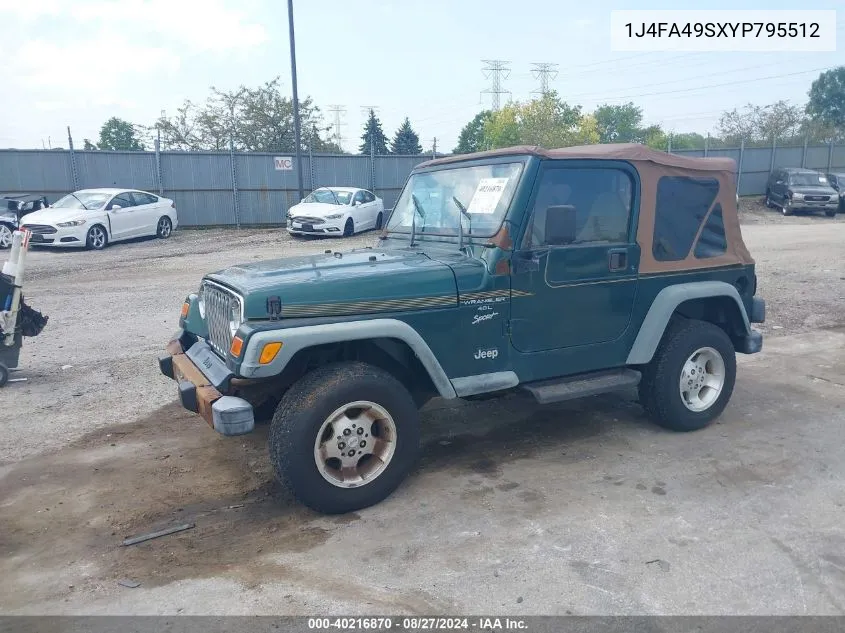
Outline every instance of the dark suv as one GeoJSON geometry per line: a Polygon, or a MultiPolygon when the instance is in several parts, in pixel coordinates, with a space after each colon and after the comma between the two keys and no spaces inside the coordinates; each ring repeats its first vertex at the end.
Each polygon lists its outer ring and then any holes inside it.
{"type": "Polygon", "coordinates": [[[838,192],[839,196],[839,212],[845,212],[845,171],[842,172],[828,173],[827,176],[828,181],[832,188],[838,192]]]}
{"type": "Polygon", "coordinates": [[[836,190],[832,188],[825,175],[813,170],[801,168],[777,168],[770,173],[766,189],[766,206],[771,207],[780,207],[784,215],[790,215],[795,211],[808,211],[823,210],[827,216],[831,217],[835,215],[839,206],[839,195],[836,190]]]}

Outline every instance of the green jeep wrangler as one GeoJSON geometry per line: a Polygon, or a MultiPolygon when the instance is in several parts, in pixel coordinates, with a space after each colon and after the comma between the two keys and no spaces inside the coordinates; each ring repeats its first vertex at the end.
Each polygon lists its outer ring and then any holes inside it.
{"type": "Polygon", "coordinates": [[[725,409],[735,384],[736,354],[759,352],[763,337],[749,325],[764,321],[765,303],[756,297],[756,268],[742,240],[736,209],[734,161],[724,158],[690,158],[654,151],[639,145],[602,145],[549,150],[519,147],[440,159],[421,164],[411,174],[375,247],[238,265],[207,276],[183,305],[179,331],[160,360],[161,373],[177,381],[181,403],[226,436],[252,432],[256,421],[272,417],[268,448],[277,477],[304,503],[320,512],[339,513],[366,507],[388,497],[413,466],[420,450],[420,407],[431,398],[478,398],[520,389],[542,404],[638,386],[640,402],[655,423],[678,432],[702,429],[725,409]]]}

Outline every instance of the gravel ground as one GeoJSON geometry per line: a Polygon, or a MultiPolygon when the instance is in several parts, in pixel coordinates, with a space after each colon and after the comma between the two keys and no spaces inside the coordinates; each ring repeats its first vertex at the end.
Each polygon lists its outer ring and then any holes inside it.
{"type": "Polygon", "coordinates": [[[647,423],[629,393],[544,408],[515,397],[473,404],[433,402],[424,413],[425,447],[419,470],[385,504],[343,517],[320,517],[294,504],[274,484],[266,457],[266,427],[244,438],[222,438],[176,405],[173,384],[159,375],[155,359],[175,327],[182,298],[197,287],[203,273],[241,261],[375,243],[372,233],[344,241],[292,241],[283,230],[182,231],[168,241],[148,240],[112,247],[102,252],[36,251],[29,255],[28,302],[51,317],[42,335],[25,343],[21,362],[29,381],[3,389],[0,453],[0,613],[438,613],[449,612],[619,614],[845,614],[845,535],[841,520],[845,494],[845,447],[841,440],[845,387],[844,218],[782,217],[743,202],[744,237],[758,264],[759,287],[769,306],[764,353],[742,358],[733,402],[717,424],[695,435],[670,434],[647,423]],[[121,538],[185,520],[197,524],[192,530],[126,549],[121,538]],[[141,588],[117,587],[120,578],[136,579],[141,588]]]}

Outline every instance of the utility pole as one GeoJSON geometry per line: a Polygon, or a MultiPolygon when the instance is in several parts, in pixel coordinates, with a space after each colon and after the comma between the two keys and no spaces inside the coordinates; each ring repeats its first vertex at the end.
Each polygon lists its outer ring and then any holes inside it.
{"type": "Polygon", "coordinates": [[[292,80],[294,124],[295,148],[295,161],[297,174],[298,190],[298,201],[304,198],[301,152],[301,137],[299,107],[297,88],[296,59],[295,54],[294,20],[293,11],[293,0],[288,0],[289,28],[289,36],[292,80]]]}
{"type": "Polygon", "coordinates": [[[539,79],[540,83],[540,88],[532,93],[539,93],[542,97],[549,93],[549,81],[555,79],[558,74],[557,68],[558,64],[554,63],[532,63],[532,73],[536,79],[539,79]]]}
{"type": "Polygon", "coordinates": [[[436,159],[437,155],[437,138],[435,137],[434,136],[433,140],[432,159],[436,159]]]}
{"type": "Polygon", "coordinates": [[[346,108],[341,105],[330,105],[328,108],[328,112],[334,114],[334,126],[335,130],[334,139],[336,144],[340,147],[342,147],[342,139],[341,128],[343,124],[341,119],[342,115],[346,115],[346,108]]]}
{"type": "Polygon", "coordinates": [[[499,60],[481,60],[486,65],[482,70],[486,79],[491,79],[491,86],[489,89],[482,91],[482,94],[490,94],[492,97],[492,109],[497,112],[500,108],[500,96],[503,94],[512,94],[502,88],[502,80],[508,78],[510,73],[509,61],[499,60]]]}

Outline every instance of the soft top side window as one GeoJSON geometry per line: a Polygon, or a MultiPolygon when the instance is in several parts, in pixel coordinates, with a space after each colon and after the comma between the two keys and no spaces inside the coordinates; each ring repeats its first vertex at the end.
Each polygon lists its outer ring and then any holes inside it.
{"type": "Polygon", "coordinates": [[[662,176],[658,182],[652,252],[656,261],[677,261],[686,259],[691,249],[698,230],[719,192],[719,184],[716,179],[667,176],[662,176]]]}

